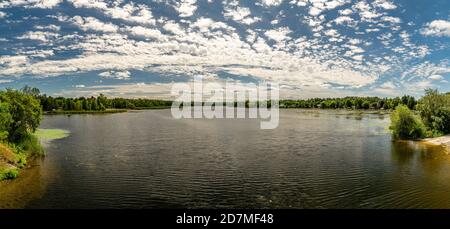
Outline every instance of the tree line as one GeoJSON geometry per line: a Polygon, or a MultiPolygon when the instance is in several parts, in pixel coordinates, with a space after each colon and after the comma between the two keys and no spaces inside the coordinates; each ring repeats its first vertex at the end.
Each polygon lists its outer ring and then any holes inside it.
{"type": "Polygon", "coordinates": [[[391,115],[391,124],[390,128],[392,131],[394,139],[420,139],[426,137],[435,137],[450,134],[450,93],[440,93],[436,90],[430,89],[426,89],[425,94],[417,103],[415,112],[405,105],[398,105],[391,115]]]}
{"type": "Polygon", "coordinates": [[[63,97],[55,97],[49,96],[45,95],[38,95],[36,96],[39,100],[42,107],[44,111],[104,111],[108,109],[143,109],[150,108],[167,107],[171,107],[172,101],[149,99],[144,99],[140,98],[138,99],[116,98],[108,98],[102,94],[96,97],[93,96],[89,97],[67,98],[63,97]]]}
{"type": "Polygon", "coordinates": [[[368,97],[355,97],[333,98],[313,98],[305,100],[280,100],[280,108],[311,108],[334,109],[384,109],[386,110],[391,109],[395,109],[399,105],[406,105],[410,109],[415,109],[417,102],[415,98],[411,96],[405,95],[401,97],[390,98],[368,97]]]}

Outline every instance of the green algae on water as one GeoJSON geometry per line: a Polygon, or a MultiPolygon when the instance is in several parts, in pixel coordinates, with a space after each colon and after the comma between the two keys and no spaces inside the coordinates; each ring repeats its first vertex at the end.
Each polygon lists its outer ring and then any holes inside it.
{"type": "Polygon", "coordinates": [[[35,134],[39,139],[44,140],[52,140],[61,139],[67,137],[70,133],[69,131],[61,129],[37,129],[35,133],[35,134]]]}

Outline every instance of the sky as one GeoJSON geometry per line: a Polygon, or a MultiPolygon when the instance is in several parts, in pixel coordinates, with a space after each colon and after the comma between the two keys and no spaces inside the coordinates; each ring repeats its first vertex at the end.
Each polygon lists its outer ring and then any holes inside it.
{"type": "Polygon", "coordinates": [[[102,93],[111,97],[169,98],[172,85],[177,82],[190,82],[196,77],[201,76],[205,82],[225,82],[229,80],[245,83],[277,82],[280,86],[280,98],[340,97],[353,95],[390,97],[405,95],[421,96],[427,87],[450,92],[450,0],[254,0],[250,1],[220,0],[157,0],[153,1],[103,0],[0,0],[0,88],[18,88],[28,85],[40,88],[43,93],[54,96],[94,96],[102,93]]]}

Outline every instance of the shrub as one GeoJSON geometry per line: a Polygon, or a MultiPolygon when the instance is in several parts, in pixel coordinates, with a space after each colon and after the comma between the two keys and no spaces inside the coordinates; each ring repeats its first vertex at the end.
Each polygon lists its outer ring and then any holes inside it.
{"type": "Polygon", "coordinates": [[[425,126],[419,117],[412,112],[407,106],[403,105],[398,105],[394,111],[391,115],[391,124],[389,128],[392,130],[393,138],[396,139],[418,139],[422,138],[426,136],[426,130],[425,126]]]}
{"type": "Polygon", "coordinates": [[[23,137],[20,143],[18,143],[18,148],[26,154],[29,155],[44,155],[44,151],[42,147],[39,142],[39,139],[34,135],[32,134],[28,134],[24,136],[23,137]]]}
{"type": "Polygon", "coordinates": [[[16,168],[3,168],[5,169],[0,169],[0,180],[11,179],[15,179],[19,174],[19,170],[16,168]]]}
{"type": "Polygon", "coordinates": [[[7,117],[6,113],[1,115],[2,120],[0,123],[0,125],[5,119],[7,124],[9,122],[4,118],[10,118],[13,121],[9,124],[11,125],[0,126],[1,129],[0,132],[5,131],[8,135],[8,142],[19,143],[28,133],[32,133],[36,130],[40,123],[42,116],[42,109],[39,102],[36,98],[31,95],[27,94],[11,89],[8,89],[5,91],[0,92],[0,104],[1,113],[9,112],[10,116],[11,117],[7,117]]]}
{"type": "Polygon", "coordinates": [[[437,90],[427,89],[424,97],[420,99],[416,107],[420,114],[423,120],[425,125],[429,131],[433,136],[437,136],[446,134],[450,134],[450,95],[446,94],[440,94],[437,90]]]}

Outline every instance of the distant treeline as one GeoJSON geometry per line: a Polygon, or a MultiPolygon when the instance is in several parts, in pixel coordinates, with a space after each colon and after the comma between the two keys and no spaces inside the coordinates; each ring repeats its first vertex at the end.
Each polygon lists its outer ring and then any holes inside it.
{"type": "MultiPolygon", "coordinates": [[[[146,99],[108,98],[102,94],[98,96],[72,98],[58,97],[54,97],[45,95],[41,95],[39,89],[26,86],[21,90],[25,93],[33,95],[38,98],[44,111],[103,111],[107,109],[145,109],[169,107],[172,105],[172,101],[166,100],[146,99]]],[[[393,110],[399,105],[404,105],[415,111],[418,101],[412,96],[405,95],[401,97],[390,98],[368,97],[355,97],[333,98],[314,98],[303,100],[279,100],[279,108],[311,108],[334,109],[378,109],[393,110]]],[[[257,101],[254,105],[250,105],[250,101],[245,101],[245,107],[254,106],[258,107],[261,102],[257,101]]],[[[271,101],[267,101],[267,106],[271,108],[271,101]]],[[[235,101],[234,106],[239,105],[235,101]]],[[[226,106],[225,102],[223,105],[226,106]]]]}
{"type": "Polygon", "coordinates": [[[26,94],[30,94],[34,96],[39,100],[42,107],[43,111],[103,111],[109,109],[141,109],[165,107],[171,107],[172,101],[149,99],[108,98],[102,94],[96,97],[93,96],[89,97],[67,98],[63,97],[54,97],[45,95],[41,95],[39,89],[26,86],[21,90],[26,94]]]}
{"type": "Polygon", "coordinates": [[[39,95],[37,98],[39,99],[41,104],[44,111],[53,111],[57,110],[68,111],[102,111],[108,109],[140,109],[160,107],[168,107],[173,103],[170,101],[147,99],[136,99],[114,98],[108,98],[101,94],[96,97],[83,97],[73,98],[55,97],[43,95],[39,95]]]}
{"type": "Polygon", "coordinates": [[[304,100],[280,100],[280,108],[311,108],[334,109],[395,109],[399,105],[406,105],[410,109],[415,109],[417,102],[415,98],[411,96],[405,95],[406,96],[391,98],[367,97],[356,97],[334,98],[315,98],[304,100]]]}

